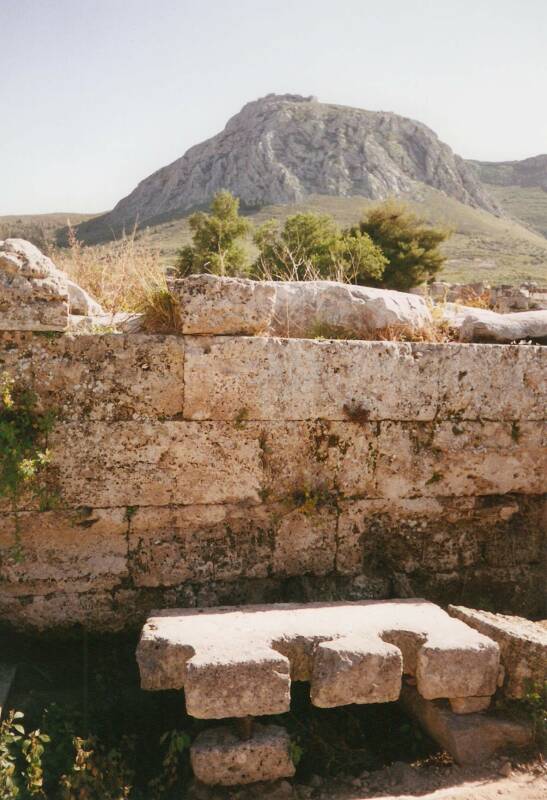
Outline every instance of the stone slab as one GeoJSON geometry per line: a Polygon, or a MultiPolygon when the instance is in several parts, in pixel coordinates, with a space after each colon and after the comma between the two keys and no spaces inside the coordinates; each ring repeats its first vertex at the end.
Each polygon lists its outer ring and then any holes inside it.
{"type": "Polygon", "coordinates": [[[232,278],[203,274],[169,281],[169,289],[178,302],[181,332],[185,334],[199,334],[252,335],[261,334],[268,328],[273,314],[276,291],[275,287],[267,283],[238,278],[232,278]]]}
{"type": "Polygon", "coordinates": [[[285,711],[289,706],[289,669],[292,679],[311,681],[311,696],[326,704],[336,696],[349,700],[346,665],[351,662],[350,672],[358,677],[354,696],[364,702],[385,702],[386,695],[393,698],[400,676],[400,659],[405,660],[404,671],[415,673],[419,691],[426,698],[482,696],[494,694],[499,666],[499,650],[495,643],[450,617],[437,606],[422,600],[398,600],[231,607],[207,609],[177,609],[153,612],[143,629],[137,652],[142,687],[146,689],[185,689],[191,713],[196,717],[213,718],[280,713],[280,680],[285,689],[285,711]],[[382,660],[389,665],[388,685],[376,685],[365,677],[364,664],[368,659],[378,674],[382,660]],[[383,647],[385,642],[392,643],[397,633],[405,633],[405,644],[399,657],[397,647],[383,647]],[[317,645],[333,642],[332,649],[321,650],[317,645]],[[314,674],[320,682],[315,687],[314,674]]]}
{"type": "Polygon", "coordinates": [[[127,530],[126,509],[100,509],[83,508],[71,511],[23,512],[18,513],[18,537],[13,514],[0,515],[0,594],[24,596],[32,594],[47,594],[51,592],[88,592],[113,589],[128,577],[127,558],[127,530]],[[20,554],[14,558],[16,544],[20,554]]]}
{"type": "Polygon", "coordinates": [[[542,625],[520,617],[493,613],[454,605],[450,605],[447,610],[450,615],[461,620],[470,626],[497,642],[500,648],[501,662],[505,671],[504,692],[508,697],[521,698],[533,687],[542,689],[547,678],[547,631],[542,625]]]}
{"type": "Polygon", "coordinates": [[[182,414],[184,386],[184,341],[182,337],[138,334],[129,335],[107,334],[98,335],[64,336],[50,340],[35,336],[32,345],[33,388],[43,405],[54,409],[62,420],[135,420],[155,418],[168,418],[182,414]]]}
{"type": "Polygon", "coordinates": [[[16,665],[5,662],[0,662],[0,721],[2,717],[8,697],[16,672],[16,665]]]}
{"type": "Polygon", "coordinates": [[[547,391],[547,354],[542,347],[503,346],[265,338],[261,337],[186,337],[185,390],[185,418],[234,420],[244,409],[247,419],[276,420],[343,420],[359,409],[363,418],[374,420],[424,421],[445,418],[493,420],[544,419],[547,391]]]}
{"type": "Polygon", "coordinates": [[[510,748],[526,747],[531,744],[533,737],[532,727],[522,722],[485,713],[458,714],[453,712],[445,701],[433,701],[424,699],[413,686],[403,686],[400,698],[400,702],[407,713],[418,721],[425,731],[460,764],[478,764],[489,759],[497,752],[510,748]]]}
{"type": "Polygon", "coordinates": [[[262,476],[261,451],[257,435],[245,430],[235,430],[224,423],[201,423],[177,421],[133,421],[112,423],[98,422],[68,423],[54,430],[51,436],[52,468],[56,471],[60,493],[65,503],[71,506],[159,506],[171,504],[213,504],[221,502],[259,502],[262,476]]]}
{"type": "Polygon", "coordinates": [[[291,777],[295,774],[295,768],[290,755],[290,739],[286,731],[279,726],[255,724],[253,735],[249,740],[241,740],[231,728],[223,726],[209,729],[200,733],[192,745],[190,751],[191,766],[196,777],[205,784],[228,786],[274,780],[291,777]]]}

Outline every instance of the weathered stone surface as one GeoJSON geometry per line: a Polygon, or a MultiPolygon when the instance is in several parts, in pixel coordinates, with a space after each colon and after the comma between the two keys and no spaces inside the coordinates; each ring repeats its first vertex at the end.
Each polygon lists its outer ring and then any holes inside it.
{"type": "Polygon", "coordinates": [[[105,313],[100,304],[87,292],[77,284],[71,280],[67,278],[66,282],[69,300],[69,306],[70,314],[75,315],[101,315],[105,313]]]}
{"type": "Polygon", "coordinates": [[[533,735],[531,726],[515,720],[486,714],[454,714],[445,702],[425,700],[413,687],[404,685],[400,699],[405,710],[418,721],[430,736],[435,740],[460,764],[477,764],[487,760],[495,753],[506,748],[523,747],[531,744],[533,735]]]}
{"type": "Polygon", "coordinates": [[[451,709],[454,713],[461,714],[475,713],[487,710],[491,702],[491,696],[487,696],[483,697],[451,698],[449,700],[451,709]]]}
{"type": "Polygon", "coordinates": [[[41,253],[36,247],[29,242],[21,239],[8,239],[0,242],[0,330],[64,331],[68,324],[68,292],[66,276],[56,269],[52,261],[41,253]]]}
{"type": "Polygon", "coordinates": [[[448,611],[450,615],[459,619],[499,643],[502,664],[505,670],[504,692],[508,697],[521,698],[533,687],[543,687],[547,676],[547,631],[539,624],[520,617],[498,614],[458,606],[450,605],[448,611]]]}
{"type": "Polygon", "coordinates": [[[55,430],[51,437],[52,464],[58,476],[59,487],[64,501],[73,506],[159,506],[171,504],[208,504],[242,502],[258,502],[261,479],[260,447],[257,439],[243,430],[233,430],[224,423],[166,422],[91,422],[87,424],[69,423],[55,430]],[[70,449],[63,445],[70,440],[70,449]]]}
{"type": "Polygon", "coordinates": [[[94,509],[87,508],[72,511],[24,512],[18,513],[18,531],[13,514],[0,515],[0,593],[17,595],[46,594],[57,591],[74,592],[90,592],[115,588],[127,575],[127,523],[125,519],[125,509],[94,509]],[[14,555],[20,549],[19,557],[14,555]]]}
{"type": "MultiPolygon", "coordinates": [[[[135,586],[170,586],[189,581],[201,583],[222,580],[237,580],[243,578],[265,578],[270,574],[272,567],[277,509],[231,505],[194,505],[183,507],[149,507],[136,509],[131,518],[129,538],[130,565],[135,586]]],[[[279,555],[279,566],[289,568],[295,555],[290,550],[284,563],[279,555]]],[[[326,553],[332,557],[331,543],[327,542],[326,553]]]]}
{"type": "Polygon", "coordinates": [[[279,726],[255,724],[252,738],[242,741],[231,728],[224,726],[212,728],[200,733],[192,745],[190,752],[191,765],[196,777],[205,784],[228,786],[266,781],[293,776],[296,771],[290,756],[290,738],[287,732],[279,726]]]}
{"type": "Polygon", "coordinates": [[[499,665],[499,650],[495,643],[461,623],[457,625],[438,607],[424,601],[399,601],[382,602],[366,601],[357,603],[289,604],[190,610],[178,609],[154,612],[144,626],[137,652],[142,687],[146,689],[185,688],[188,712],[196,717],[209,718],[270,714],[288,710],[290,699],[290,679],[311,680],[311,697],[321,705],[333,704],[336,698],[349,702],[380,702],[397,697],[403,658],[405,671],[415,671],[418,690],[426,698],[482,696],[495,692],[499,665]],[[403,649],[389,643],[400,633],[405,633],[403,649]],[[374,686],[373,675],[382,675],[380,685],[374,686]],[[350,683],[353,687],[353,701],[349,697],[350,683]],[[316,648],[317,643],[325,644],[326,649],[316,648]]]}
{"type": "Polygon", "coordinates": [[[315,653],[311,683],[311,702],[318,707],[334,707],[356,703],[382,703],[397,700],[400,694],[403,669],[403,656],[398,648],[379,639],[370,639],[354,635],[327,642],[323,642],[318,645],[315,653]]]}
{"type": "Polygon", "coordinates": [[[435,496],[484,495],[517,492],[540,494],[547,490],[547,451],[544,445],[545,425],[539,422],[511,423],[487,422],[444,422],[416,425],[409,423],[385,422],[380,424],[376,446],[378,450],[375,478],[379,495],[393,498],[418,495],[435,496]]]}
{"type": "Polygon", "coordinates": [[[505,343],[531,340],[536,341],[547,341],[547,311],[543,310],[521,312],[502,314],[481,309],[466,310],[459,326],[460,341],[489,341],[505,343]]]}
{"type": "Polygon", "coordinates": [[[35,391],[45,407],[54,408],[62,419],[99,420],[134,420],[158,417],[164,418],[180,415],[183,409],[184,379],[184,340],[176,336],[124,335],[100,335],[65,336],[49,341],[37,336],[32,344],[32,366],[35,391]]]}
{"type": "Polygon", "coordinates": [[[213,419],[234,420],[244,412],[247,419],[272,421],[291,420],[345,420],[360,412],[363,418],[371,419],[431,420],[436,416],[438,407],[438,379],[444,363],[441,351],[427,359],[411,344],[390,342],[295,340],[259,337],[188,337],[185,341],[185,417],[191,419],[213,419]]]}
{"type": "Polygon", "coordinates": [[[374,331],[391,326],[403,325],[418,328],[431,321],[431,314],[423,298],[413,294],[395,291],[328,281],[312,281],[284,282],[280,281],[271,284],[276,290],[274,314],[268,330],[269,335],[293,338],[313,338],[325,329],[341,335],[366,338],[374,331]]]}
{"type": "Polygon", "coordinates": [[[417,352],[422,353],[422,358],[433,361],[434,366],[429,368],[438,378],[439,408],[438,418],[498,420],[544,420],[545,414],[547,383],[545,376],[547,368],[547,348],[537,345],[522,346],[514,345],[449,344],[445,345],[413,345],[417,352]]]}
{"type": "Polygon", "coordinates": [[[169,287],[171,292],[178,301],[181,330],[183,334],[207,334],[254,335],[264,333],[270,322],[273,313],[276,291],[274,286],[266,283],[237,278],[228,278],[205,274],[169,281],[169,287]]]}

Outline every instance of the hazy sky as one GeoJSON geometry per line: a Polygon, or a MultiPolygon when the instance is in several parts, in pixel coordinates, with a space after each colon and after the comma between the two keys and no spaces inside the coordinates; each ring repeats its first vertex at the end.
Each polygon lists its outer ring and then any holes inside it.
{"type": "Polygon", "coordinates": [[[462,156],[493,160],[516,159],[547,152],[547,0],[239,0],[0,0],[0,214],[107,210],[147,175],[183,154],[188,147],[218,132],[245,102],[275,91],[317,95],[321,101],[392,111],[424,121],[462,156]]]}

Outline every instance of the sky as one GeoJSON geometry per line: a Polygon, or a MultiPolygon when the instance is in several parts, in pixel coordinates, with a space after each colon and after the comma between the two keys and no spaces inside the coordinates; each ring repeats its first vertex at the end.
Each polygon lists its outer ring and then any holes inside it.
{"type": "Polygon", "coordinates": [[[153,171],[181,156],[191,146],[217,133],[245,103],[271,92],[316,95],[321,101],[394,112],[425,122],[461,156],[486,160],[520,159],[547,151],[547,0],[246,0],[0,0],[0,214],[63,212],[96,212],[108,210],[153,171]]]}

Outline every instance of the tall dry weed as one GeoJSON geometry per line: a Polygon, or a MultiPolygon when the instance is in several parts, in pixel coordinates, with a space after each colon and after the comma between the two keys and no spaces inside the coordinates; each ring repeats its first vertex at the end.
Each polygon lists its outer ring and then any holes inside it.
{"type": "Polygon", "coordinates": [[[150,300],[159,293],[167,291],[165,272],[160,260],[160,250],[153,246],[145,233],[137,237],[135,231],[111,243],[94,246],[87,246],[78,240],[73,229],[69,228],[67,248],[57,248],[53,255],[53,259],[57,266],[100,303],[106,312],[112,314],[122,311],[133,312],[144,311],[150,300]]]}

